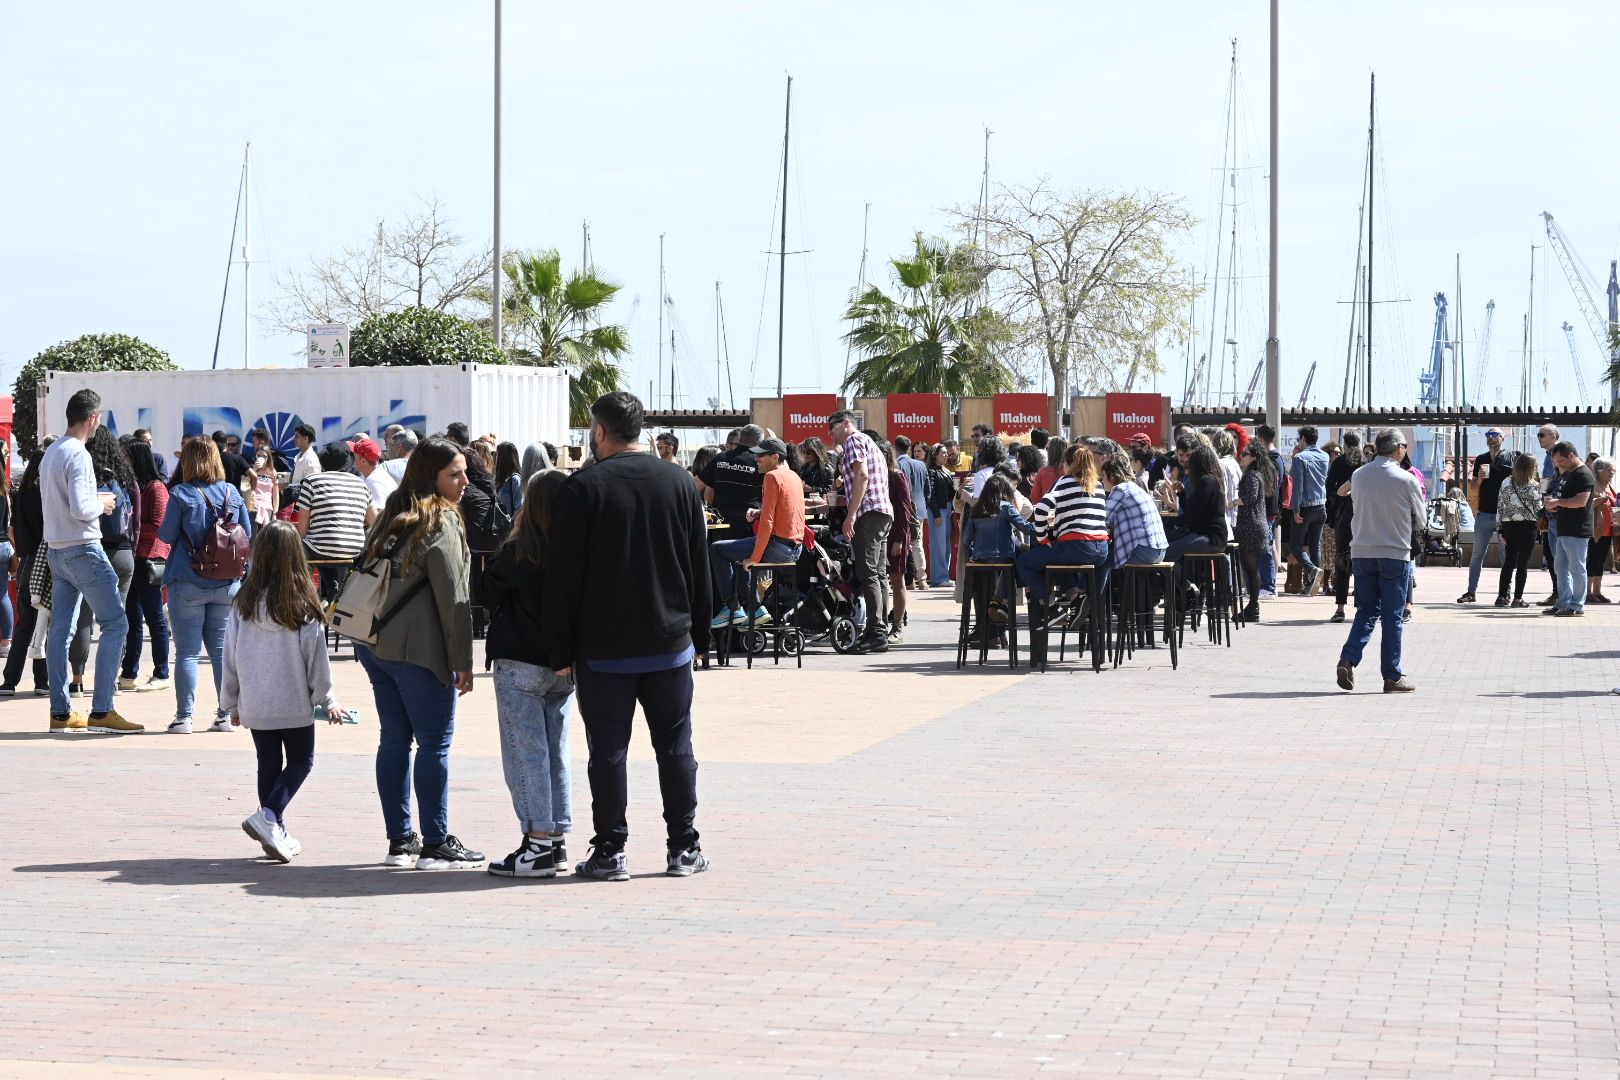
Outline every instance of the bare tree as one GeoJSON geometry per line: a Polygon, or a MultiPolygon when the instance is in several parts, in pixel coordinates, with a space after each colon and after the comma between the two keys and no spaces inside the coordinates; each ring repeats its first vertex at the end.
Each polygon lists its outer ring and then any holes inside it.
{"type": "Polygon", "coordinates": [[[1170,242],[1189,232],[1195,221],[1175,199],[1155,193],[1055,193],[1042,181],[1030,187],[1002,186],[987,215],[979,206],[952,211],[965,233],[977,233],[995,269],[990,283],[991,300],[1017,325],[1018,335],[1005,362],[1023,372],[1042,362],[1052,376],[1054,393],[1063,401],[1073,390],[1106,393],[1163,370],[1157,346],[1177,344],[1188,333],[1187,308],[1197,292],[1177,274],[1170,242]]]}
{"type": "Polygon", "coordinates": [[[348,322],[356,325],[371,315],[413,307],[467,314],[475,307],[473,292],[491,279],[494,263],[491,245],[470,254],[436,198],[423,200],[422,208],[397,224],[379,223],[375,239],[369,245],[345,247],[339,255],[315,258],[300,272],[277,276],[280,294],[271,306],[270,317],[278,327],[301,334],[309,322],[348,322]]]}

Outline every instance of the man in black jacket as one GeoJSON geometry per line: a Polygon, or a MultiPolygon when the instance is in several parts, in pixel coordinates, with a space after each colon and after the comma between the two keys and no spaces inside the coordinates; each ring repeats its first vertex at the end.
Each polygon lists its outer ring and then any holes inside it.
{"type": "Polygon", "coordinates": [[[543,600],[546,651],[560,674],[572,672],[590,747],[589,772],[594,830],[592,857],[576,866],[576,874],[601,880],[628,880],[624,849],[628,838],[626,757],[636,703],[641,703],[656,756],[667,828],[667,874],[685,876],[708,869],[695,826],[697,764],[691,742],[692,664],[695,654],[707,651],[712,607],[706,528],[702,504],[687,472],[638,449],[644,423],[643,405],[633,394],[617,392],[602,396],[592,406],[590,435],[591,467],[575,473],[561,489],[554,513],[543,600]]]}

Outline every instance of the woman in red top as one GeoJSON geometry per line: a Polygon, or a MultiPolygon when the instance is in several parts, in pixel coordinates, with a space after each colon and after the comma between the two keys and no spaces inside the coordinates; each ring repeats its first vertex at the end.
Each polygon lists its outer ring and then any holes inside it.
{"type": "Polygon", "coordinates": [[[126,691],[158,690],[171,686],[169,662],[169,631],[163,605],[161,581],[170,546],[158,539],[158,530],[163,520],[169,499],[169,492],[158,471],[151,449],[143,440],[128,440],[126,448],[140,493],[140,515],[138,537],[135,549],[135,568],[126,603],[128,630],[118,689],[126,691]],[[137,682],[143,639],[143,622],[150,631],[152,642],[153,674],[144,682],[137,682]]]}
{"type": "Polygon", "coordinates": [[[1589,579],[1587,603],[1609,605],[1612,601],[1601,593],[1602,579],[1614,540],[1614,512],[1616,493],[1613,484],[1615,477],[1615,464],[1610,458],[1600,457],[1592,463],[1596,492],[1594,503],[1592,538],[1589,543],[1587,566],[1589,579]]]}

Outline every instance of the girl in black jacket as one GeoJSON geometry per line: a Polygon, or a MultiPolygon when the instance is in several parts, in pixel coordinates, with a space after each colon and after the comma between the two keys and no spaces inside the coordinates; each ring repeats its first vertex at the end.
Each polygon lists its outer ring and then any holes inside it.
{"type": "Polygon", "coordinates": [[[571,785],[567,733],[574,681],[552,669],[541,643],[542,571],[557,493],[569,475],[556,469],[532,476],[514,527],[505,544],[488,559],[479,587],[479,599],[490,615],[485,654],[493,664],[503,768],[523,834],[521,845],[502,861],[489,863],[489,873],[506,877],[551,877],[566,864],[565,835],[571,828],[570,795],[571,785]]]}

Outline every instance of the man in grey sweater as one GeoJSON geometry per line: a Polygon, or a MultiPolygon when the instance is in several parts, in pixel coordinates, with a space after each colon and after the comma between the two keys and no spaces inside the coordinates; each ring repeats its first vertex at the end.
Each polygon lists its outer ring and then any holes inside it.
{"type": "Polygon", "coordinates": [[[1374,624],[1382,624],[1380,662],[1384,693],[1410,692],[1416,688],[1401,673],[1402,614],[1409,592],[1413,541],[1424,526],[1424,506],[1415,478],[1398,464],[1406,448],[1403,434],[1394,429],[1383,429],[1375,439],[1376,458],[1356,470],[1338,493],[1355,496],[1355,530],[1351,545],[1351,566],[1355,581],[1356,615],[1337,666],[1337,683],[1344,690],[1353,690],[1355,671],[1372,636],[1374,624]]]}

